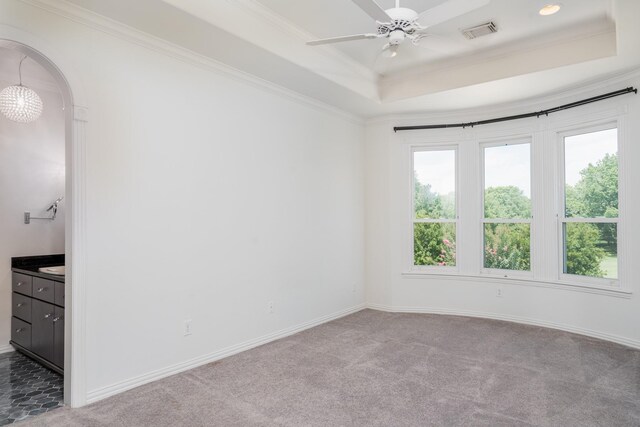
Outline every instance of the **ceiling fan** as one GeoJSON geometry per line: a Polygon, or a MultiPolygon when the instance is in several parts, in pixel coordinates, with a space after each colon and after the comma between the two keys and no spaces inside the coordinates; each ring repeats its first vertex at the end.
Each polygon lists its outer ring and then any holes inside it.
{"type": "Polygon", "coordinates": [[[421,39],[428,36],[427,31],[430,27],[449,20],[489,4],[490,0],[450,0],[427,10],[419,14],[412,9],[400,7],[400,0],[396,0],[395,7],[384,11],[374,0],[351,0],[376,21],[378,32],[321,39],[307,42],[308,45],[318,45],[366,39],[385,39],[389,41],[383,46],[382,51],[388,51],[392,57],[396,55],[399,45],[408,39],[415,45],[419,44],[421,39]]]}

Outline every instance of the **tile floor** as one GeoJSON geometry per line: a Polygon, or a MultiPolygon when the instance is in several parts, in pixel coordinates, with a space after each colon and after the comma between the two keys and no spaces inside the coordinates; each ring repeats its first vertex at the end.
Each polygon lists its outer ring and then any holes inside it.
{"type": "Polygon", "coordinates": [[[63,377],[17,352],[0,354],[0,426],[11,424],[29,417],[53,410],[63,405],[63,377]]]}

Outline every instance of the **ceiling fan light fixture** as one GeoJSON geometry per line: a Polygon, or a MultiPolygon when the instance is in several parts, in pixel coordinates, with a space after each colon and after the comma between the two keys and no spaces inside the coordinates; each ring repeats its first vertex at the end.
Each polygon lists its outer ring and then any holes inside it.
{"type": "Polygon", "coordinates": [[[405,40],[406,36],[405,32],[401,30],[395,30],[390,32],[389,37],[389,44],[393,46],[397,46],[405,40]]]}
{"type": "Polygon", "coordinates": [[[554,3],[556,4],[547,4],[542,7],[539,11],[539,14],[543,16],[548,16],[552,15],[556,13],[561,9],[562,5],[558,3],[554,3]]]}
{"type": "Polygon", "coordinates": [[[388,44],[383,47],[383,55],[388,58],[394,58],[397,56],[398,52],[399,45],[392,45],[388,44]]]}

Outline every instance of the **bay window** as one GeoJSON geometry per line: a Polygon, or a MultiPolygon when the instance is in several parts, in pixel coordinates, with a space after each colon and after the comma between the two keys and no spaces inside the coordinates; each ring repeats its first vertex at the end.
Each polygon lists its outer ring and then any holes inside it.
{"type": "Polygon", "coordinates": [[[514,279],[523,283],[538,282],[560,286],[570,285],[572,289],[588,287],[606,292],[629,293],[618,277],[628,277],[628,270],[623,270],[625,247],[624,223],[620,221],[619,182],[624,182],[624,149],[619,151],[622,119],[609,116],[586,126],[577,118],[560,129],[529,129],[513,135],[502,132],[497,139],[488,139],[489,131],[481,138],[470,133],[458,133],[448,140],[444,131],[433,144],[417,142],[411,144],[411,249],[407,274],[431,274],[465,276],[490,280],[514,279]]]}

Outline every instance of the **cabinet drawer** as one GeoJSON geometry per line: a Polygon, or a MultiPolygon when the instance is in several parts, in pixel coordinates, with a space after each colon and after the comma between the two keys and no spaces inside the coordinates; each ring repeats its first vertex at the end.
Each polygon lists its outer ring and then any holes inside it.
{"type": "Polygon", "coordinates": [[[55,282],[54,286],[55,288],[54,297],[55,295],[54,302],[56,305],[64,307],[65,305],[65,283],[61,282],[55,282]]]}
{"type": "Polygon", "coordinates": [[[12,275],[12,289],[14,292],[18,292],[22,294],[32,296],[32,276],[22,274],[13,272],[12,275]]]}
{"type": "Polygon", "coordinates": [[[12,312],[14,316],[26,322],[31,322],[31,302],[32,298],[15,292],[12,295],[12,312]]]}
{"type": "Polygon", "coordinates": [[[33,277],[33,284],[32,295],[33,297],[47,302],[54,303],[54,286],[55,282],[51,280],[44,279],[37,277],[33,277]]]}
{"type": "Polygon", "coordinates": [[[31,350],[31,325],[15,317],[12,317],[11,325],[12,329],[11,334],[11,339],[16,343],[29,350],[31,350]]]}

